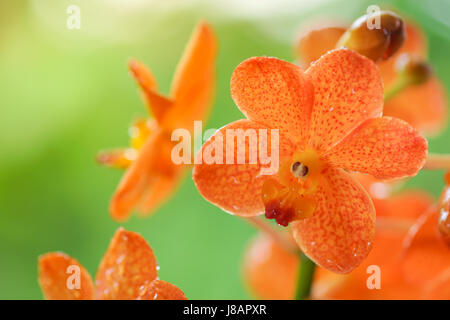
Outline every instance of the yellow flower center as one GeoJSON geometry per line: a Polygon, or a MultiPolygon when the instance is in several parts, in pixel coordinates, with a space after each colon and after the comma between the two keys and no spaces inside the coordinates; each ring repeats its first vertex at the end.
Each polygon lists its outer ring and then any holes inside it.
{"type": "Polygon", "coordinates": [[[131,126],[129,130],[130,140],[130,146],[137,151],[141,149],[147,139],[150,135],[152,131],[151,127],[153,126],[152,119],[139,119],[131,126]]]}
{"type": "Polygon", "coordinates": [[[139,119],[133,123],[129,130],[130,142],[130,147],[121,149],[118,149],[101,152],[97,157],[97,161],[102,164],[109,167],[121,169],[127,169],[131,164],[137,157],[140,150],[143,146],[150,135],[154,132],[156,123],[154,119],[139,119]]]}
{"type": "Polygon", "coordinates": [[[279,225],[287,226],[292,221],[304,219],[310,217],[314,213],[316,206],[316,201],[313,196],[317,189],[319,182],[319,178],[325,167],[325,163],[321,160],[316,151],[307,148],[307,150],[296,152],[289,161],[285,162],[281,165],[276,178],[269,178],[264,182],[262,190],[262,196],[265,207],[265,216],[269,219],[275,219],[279,225]]]}

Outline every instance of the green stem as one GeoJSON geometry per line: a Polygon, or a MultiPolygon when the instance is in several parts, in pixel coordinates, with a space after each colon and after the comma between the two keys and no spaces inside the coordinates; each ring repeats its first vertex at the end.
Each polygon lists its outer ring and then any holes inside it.
{"type": "Polygon", "coordinates": [[[403,76],[399,76],[393,85],[385,92],[384,99],[385,102],[391,99],[397,95],[399,93],[408,87],[412,84],[407,77],[403,76]]]}
{"type": "Polygon", "coordinates": [[[299,275],[298,280],[297,289],[295,297],[296,300],[305,300],[310,298],[311,290],[315,269],[315,263],[308,258],[307,256],[302,253],[300,253],[299,275]]]}

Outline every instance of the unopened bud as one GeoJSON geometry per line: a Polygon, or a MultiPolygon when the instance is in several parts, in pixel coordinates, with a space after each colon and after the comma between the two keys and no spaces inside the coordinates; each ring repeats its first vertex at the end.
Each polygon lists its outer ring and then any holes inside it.
{"type": "Polygon", "coordinates": [[[409,84],[417,85],[421,84],[427,81],[431,76],[433,72],[431,66],[427,62],[422,59],[413,56],[409,54],[405,53],[398,58],[396,62],[396,68],[400,76],[408,80],[409,84]]]}
{"type": "Polygon", "coordinates": [[[337,44],[337,48],[344,47],[357,52],[369,58],[375,62],[387,59],[396,53],[403,43],[406,37],[405,25],[402,19],[394,13],[389,11],[381,11],[377,13],[369,15],[365,15],[357,19],[340,39],[337,44]],[[369,22],[376,18],[380,23],[374,25],[369,22]]]}

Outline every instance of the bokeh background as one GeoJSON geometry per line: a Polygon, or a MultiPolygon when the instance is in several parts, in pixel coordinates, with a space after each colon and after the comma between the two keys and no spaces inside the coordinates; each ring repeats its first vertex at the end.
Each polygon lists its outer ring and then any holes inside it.
{"type": "MultiPolygon", "coordinates": [[[[127,127],[137,116],[146,114],[135,84],[128,74],[126,64],[130,57],[138,58],[147,64],[156,76],[164,93],[168,92],[173,72],[193,28],[199,19],[208,19],[216,30],[220,45],[216,101],[208,127],[217,128],[242,116],[230,98],[229,80],[233,70],[245,58],[260,55],[274,56],[290,61],[294,59],[292,44],[301,26],[318,20],[350,22],[365,12],[368,5],[376,4],[384,8],[395,8],[421,25],[429,38],[430,60],[449,93],[450,85],[450,28],[449,24],[450,2],[446,0],[353,1],[249,0],[215,0],[205,1],[171,0],[13,0],[0,0],[0,299],[42,299],[37,280],[37,258],[40,254],[57,250],[64,251],[77,259],[94,275],[111,237],[119,225],[108,216],[108,202],[123,172],[101,167],[93,160],[99,149],[124,146],[128,144],[127,127]],[[67,6],[75,4],[81,8],[81,30],[66,29],[67,6]]],[[[189,174],[173,199],[149,219],[133,218],[122,226],[130,230],[140,232],[148,241],[154,250],[161,268],[160,277],[179,286],[190,299],[243,299],[251,298],[242,282],[241,267],[244,248],[256,231],[240,219],[229,215],[205,201],[198,193],[189,174]]],[[[443,185],[441,172],[422,172],[405,187],[420,187],[438,195],[443,185]]],[[[450,152],[450,133],[448,129],[441,136],[430,140],[430,151],[435,152],[450,152]]]]}

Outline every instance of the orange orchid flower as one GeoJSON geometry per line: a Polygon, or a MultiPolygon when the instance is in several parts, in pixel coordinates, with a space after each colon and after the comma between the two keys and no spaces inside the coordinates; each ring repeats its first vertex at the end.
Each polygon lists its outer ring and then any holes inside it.
{"type": "MultiPolygon", "coordinates": [[[[254,216],[264,213],[284,226],[291,222],[295,239],[304,253],[318,265],[338,273],[348,273],[362,262],[371,249],[375,230],[375,212],[372,202],[366,192],[345,170],[367,173],[381,179],[390,179],[415,175],[423,166],[427,153],[427,141],[407,123],[399,119],[381,116],[383,104],[383,87],[378,68],[372,61],[351,50],[341,49],[327,52],[304,72],[296,65],[275,58],[261,57],[250,58],[239,65],[234,72],[231,81],[231,93],[235,102],[248,119],[230,123],[220,130],[204,144],[201,153],[207,153],[216,143],[216,138],[223,137],[223,164],[195,164],[193,175],[194,181],[202,196],[225,211],[244,217],[254,216]],[[236,144],[224,134],[228,129],[270,129],[279,129],[279,148],[280,164],[278,173],[271,175],[259,174],[266,164],[257,159],[256,164],[250,164],[247,151],[245,164],[236,164],[237,149],[249,150],[249,139],[236,144]],[[234,150],[234,164],[227,164],[225,157],[227,150],[234,150]]],[[[278,142],[270,140],[258,146],[259,155],[262,149],[278,142]]]]}
{"type": "MultiPolygon", "coordinates": [[[[440,81],[436,75],[431,75],[426,81],[420,84],[410,86],[399,92],[394,96],[386,101],[383,113],[384,115],[399,118],[406,121],[425,134],[430,135],[435,134],[442,130],[446,122],[446,110],[447,102],[444,89],[440,81]]],[[[422,31],[415,25],[410,22],[405,24],[406,38],[400,49],[391,57],[378,63],[384,81],[386,93],[395,86],[395,83],[399,76],[399,72],[397,67],[402,58],[408,58],[426,61],[427,57],[427,48],[426,39],[422,31]]],[[[325,28],[313,30],[300,38],[295,47],[296,54],[301,65],[307,66],[325,53],[335,48],[339,40],[346,30],[346,28],[340,27],[323,27],[325,28]]]]}
{"type": "Polygon", "coordinates": [[[171,140],[172,131],[179,128],[184,128],[192,132],[194,121],[206,118],[210,108],[215,84],[215,63],[217,51],[216,38],[211,27],[205,23],[200,23],[195,30],[175,73],[169,98],[158,93],[156,81],[148,69],[140,62],[133,60],[129,63],[130,72],[137,82],[143,94],[147,106],[154,118],[147,120],[140,119],[132,127],[130,131],[131,139],[131,148],[101,152],[98,157],[99,162],[112,167],[122,168],[127,170],[111,200],[110,211],[113,218],[119,221],[128,219],[132,211],[136,210],[144,215],[154,211],[172,194],[182,178],[187,165],[173,163],[171,159],[171,151],[175,144],[171,140]]]}
{"type": "MultiPolygon", "coordinates": [[[[157,273],[158,267],[153,251],[141,235],[119,228],[115,234],[100,264],[96,277],[95,286],[92,281],[91,277],[84,267],[76,260],[62,253],[49,253],[39,257],[39,280],[45,299],[52,300],[90,300],[94,299],[107,300],[186,300],[184,293],[173,284],[157,279],[157,273]],[[71,275],[77,268],[79,272],[79,282],[77,287],[70,280],[71,275]],[[76,287],[70,288],[69,284],[76,287]]],[[[72,276],[77,275],[75,272],[72,276]]]]}

